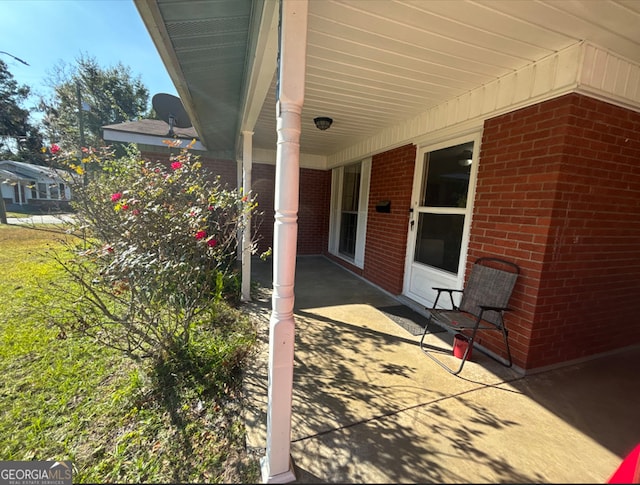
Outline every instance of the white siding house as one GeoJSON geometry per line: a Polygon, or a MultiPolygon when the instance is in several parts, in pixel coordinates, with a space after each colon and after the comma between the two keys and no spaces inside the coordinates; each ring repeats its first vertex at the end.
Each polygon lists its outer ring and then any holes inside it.
{"type": "Polygon", "coordinates": [[[27,163],[9,160],[0,161],[0,184],[1,194],[6,203],[24,206],[34,206],[38,207],[51,206],[57,206],[68,203],[71,198],[71,191],[68,182],[71,176],[69,172],[27,163]]]}

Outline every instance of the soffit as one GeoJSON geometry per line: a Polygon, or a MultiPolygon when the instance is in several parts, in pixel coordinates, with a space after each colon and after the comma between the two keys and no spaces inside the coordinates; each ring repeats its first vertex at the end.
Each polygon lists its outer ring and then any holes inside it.
{"type": "MultiPolygon", "coordinates": [[[[588,41],[640,65],[640,2],[633,0],[485,0],[479,1],[445,0],[324,0],[309,2],[308,35],[305,99],[302,115],[301,153],[328,156],[373,136],[385,129],[521,69],[582,41],[588,41]],[[316,130],[312,121],[315,116],[328,116],[334,119],[333,127],[323,132],[316,130]]],[[[159,0],[157,4],[169,36],[164,41],[174,53],[180,68],[171,73],[182,97],[181,82],[190,100],[190,108],[198,122],[196,129],[208,148],[234,149],[242,97],[238,88],[244,84],[244,60],[242,54],[250,43],[251,2],[243,0],[197,1],[173,1],[159,0]]],[[[253,147],[271,149],[276,147],[275,84],[274,79],[254,127],[253,147]]],[[[165,65],[171,55],[164,54],[165,65]]]]}
{"type": "Polygon", "coordinates": [[[199,136],[207,146],[220,155],[232,156],[238,128],[248,47],[253,6],[261,3],[248,0],[136,0],[136,5],[163,60],[199,136]]]}

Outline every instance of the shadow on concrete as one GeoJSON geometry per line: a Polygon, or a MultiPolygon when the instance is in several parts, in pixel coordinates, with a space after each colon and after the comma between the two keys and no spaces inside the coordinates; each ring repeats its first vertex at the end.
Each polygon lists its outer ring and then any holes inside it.
{"type": "MultiPolygon", "coordinates": [[[[640,440],[640,421],[636,418],[640,403],[640,388],[636,373],[639,349],[531,376],[521,376],[487,358],[468,363],[460,377],[451,376],[420,353],[418,338],[380,311],[380,307],[398,305],[398,301],[325,258],[304,258],[298,260],[296,279],[296,342],[291,447],[299,483],[418,483],[471,482],[554,483],[605,482],[625,454],[640,440]]],[[[267,366],[265,355],[271,301],[268,291],[252,305],[265,322],[262,360],[257,358],[254,371],[248,378],[248,445],[256,449],[265,445],[266,427],[267,366]]],[[[263,273],[254,280],[271,286],[271,276],[263,273]]]]}

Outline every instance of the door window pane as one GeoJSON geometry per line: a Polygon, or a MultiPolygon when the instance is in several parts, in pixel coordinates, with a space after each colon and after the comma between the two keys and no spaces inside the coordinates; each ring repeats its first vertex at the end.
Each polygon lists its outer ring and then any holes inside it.
{"type": "Polygon", "coordinates": [[[421,205],[431,207],[465,208],[467,203],[467,197],[471,167],[472,152],[464,145],[457,146],[434,151],[426,155],[426,162],[425,179],[423,185],[421,205]]]}
{"type": "Polygon", "coordinates": [[[444,214],[422,213],[419,216],[416,240],[415,261],[442,269],[457,274],[459,264],[464,222],[464,215],[458,214],[444,214]]]}

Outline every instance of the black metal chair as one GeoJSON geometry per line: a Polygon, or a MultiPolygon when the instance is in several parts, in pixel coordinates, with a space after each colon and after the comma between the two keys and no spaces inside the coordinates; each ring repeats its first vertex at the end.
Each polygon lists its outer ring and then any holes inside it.
{"type": "Polygon", "coordinates": [[[506,363],[487,353],[490,357],[508,367],[512,367],[512,359],[508,339],[508,333],[503,320],[504,312],[510,310],[507,306],[520,271],[518,266],[511,262],[496,258],[484,257],[475,261],[463,290],[433,287],[438,292],[432,308],[427,308],[429,316],[420,341],[420,348],[425,354],[453,375],[460,373],[471,352],[478,331],[493,330],[502,332],[508,358],[506,363]],[[434,350],[444,352],[444,348],[424,344],[424,340],[429,331],[429,326],[434,323],[453,334],[463,334],[467,340],[467,345],[460,362],[459,368],[455,370],[433,355],[434,350]],[[442,293],[448,293],[452,309],[436,308],[442,293]],[[455,292],[462,293],[460,304],[456,306],[453,296],[455,292]]]}

